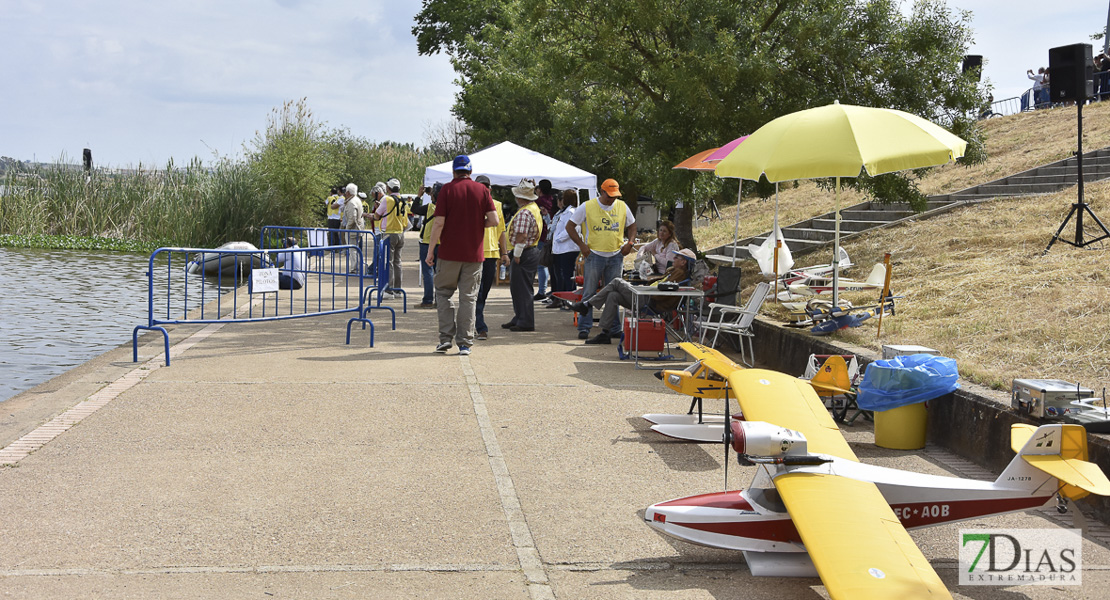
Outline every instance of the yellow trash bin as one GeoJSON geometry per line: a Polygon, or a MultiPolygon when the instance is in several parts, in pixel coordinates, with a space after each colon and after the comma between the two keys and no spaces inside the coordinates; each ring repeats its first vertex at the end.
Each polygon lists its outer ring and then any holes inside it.
{"type": "Polygon", "coordinates": [[[875,436],[875,444],[880,447],[899,450],[912,450],[924,448],[926,444],[927,416],[926,404],[921,402],[888,410],[874,412],[875,436]]]}

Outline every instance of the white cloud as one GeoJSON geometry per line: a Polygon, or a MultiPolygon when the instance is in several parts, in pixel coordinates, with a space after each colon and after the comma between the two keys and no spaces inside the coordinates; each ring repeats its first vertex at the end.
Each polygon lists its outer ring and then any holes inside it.
{"type": "Polygon", "coordinates": [[[233,154],[263,126],[270,110],[287,100],[306,97],[317,118],[371,139],[421,143],[424,122],[447,119],[454,95],[453,72],[446,57],[418,57],[410,30],[420,0],[320,2],[289,0],[251,0],[244,2],[205,0],[176,4],[141,2],[86,3],[71,0],[50,3],[49,12],[30,2],[14,3],[0,22],[0,52],[12,58],[0,96],[0,154],[26,159],[51,160],[62,155],[79,158],[83,146],[92,148],[97,164],[161,164],[171,157],[180,163],[196,155],[208,159],[212,148],[223,154],[233,154]]]}

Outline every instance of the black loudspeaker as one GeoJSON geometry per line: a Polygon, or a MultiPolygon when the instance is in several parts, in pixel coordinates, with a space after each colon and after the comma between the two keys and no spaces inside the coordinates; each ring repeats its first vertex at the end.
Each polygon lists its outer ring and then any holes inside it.
{"type": "Polygon", "coordinates": [[[1093,95],[1093,84],[1094,74],[1092,56],[1092,47],[1089,43],[1068,45],[1049,49],[1049,76],[1050,96],[1051,102],[1070,101],[1084,102],[1093,95]]]}
{"type": "Polygon", "coordinates": [[[91,149],[85,148],[83,151],[83,161],[85,171],[90,171],[92,167],[92,158],[91,149]]]}
{"type": "Polygon", "coordinates": [[[963,61],[962,68],[962,72],[965,73],[972,71],[976,80],[981,80],[982,60],[982,55],[965,55],[963,61]]]}

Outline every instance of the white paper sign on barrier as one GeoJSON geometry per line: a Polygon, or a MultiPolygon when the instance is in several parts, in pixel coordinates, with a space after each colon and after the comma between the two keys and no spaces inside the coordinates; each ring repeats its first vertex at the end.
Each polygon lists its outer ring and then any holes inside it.
{"type": "Polygon", "coordinates": [[[266,268],[264,269],[253,269],[251,276],[251,293],[277,292],[279,288],[278,279],[279,268],[266,268]]]}

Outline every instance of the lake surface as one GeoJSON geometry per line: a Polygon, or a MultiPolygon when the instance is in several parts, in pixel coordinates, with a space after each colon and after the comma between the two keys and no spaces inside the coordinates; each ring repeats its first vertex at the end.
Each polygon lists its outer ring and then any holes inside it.
{"type": "MultiPolygon", "coordinates": [[[[147,324],[148,256],[128,253],[0,248],[0,363],[0,402],[27,390],[130,340],[133,327],[147,324]]],[[[210,282],[197,281],[207,287],[206,300],[215,300],[217,288],[210,282]]]]}

